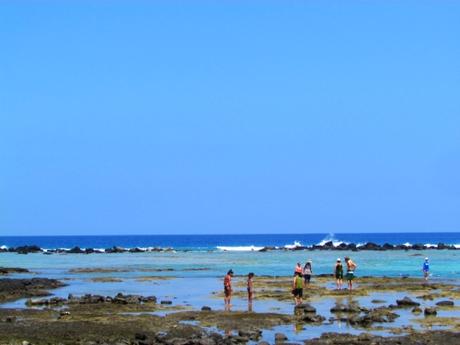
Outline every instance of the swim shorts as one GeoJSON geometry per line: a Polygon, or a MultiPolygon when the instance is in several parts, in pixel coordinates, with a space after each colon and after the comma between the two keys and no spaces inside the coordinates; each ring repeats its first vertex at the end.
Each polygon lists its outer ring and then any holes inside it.
{"type": "Polygon", "coordinates": [[[298,288],[293,290],[294,297],[302,297],[303,295],[303,290],[302,288],[298,288]]]}

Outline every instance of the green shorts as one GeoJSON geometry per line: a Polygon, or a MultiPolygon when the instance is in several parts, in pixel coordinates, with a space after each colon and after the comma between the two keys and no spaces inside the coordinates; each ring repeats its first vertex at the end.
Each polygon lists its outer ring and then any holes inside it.
{"type": "Polygon", "coordinates": [[[355,277],[354,272],[352,271],[348,271],[346,275],[346,279],[350,281],[354,279],[355,277]]]}

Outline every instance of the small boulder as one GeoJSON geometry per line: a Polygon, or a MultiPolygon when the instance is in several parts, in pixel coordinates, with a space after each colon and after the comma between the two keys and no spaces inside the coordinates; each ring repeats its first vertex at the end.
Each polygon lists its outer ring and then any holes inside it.
{"type": "Polygon", "coordinates": [[[432,307],[426,307],[424,311],[424,315],[427,316],[432,316],[437,315],[437,311],[436,308],[432,307]]]}
{"type": "Polygon", "coordinates": [[[419,306],[420,306],[420,303],[414,301],[410,298],[406,296],[402,299],[396,301],[397,305],[401,307],[419,306]]]}

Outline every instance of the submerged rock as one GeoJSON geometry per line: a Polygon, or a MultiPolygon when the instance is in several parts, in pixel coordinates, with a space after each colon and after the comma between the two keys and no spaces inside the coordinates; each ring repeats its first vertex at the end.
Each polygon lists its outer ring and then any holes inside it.
{"type": "Polygon", "coordinates": [[[440,301],[435,304],[438,306],[454,306],[454,302],[449,300],[443,300],[445,301],[440,301]]]}
{"type": "Polygon", "coordinates": [[[283,342],[289,339],[287,337],[285,334],[281,333],[276,333],[274,339],[275,337],[275,342],[283,342]]]}
{"type": "Polygon", "coordinates": [[[27,273],[31,272],[29,270],[24,268],[8,267],[0,267],[0,275],[5,275],[13,273],[27,273]]]}

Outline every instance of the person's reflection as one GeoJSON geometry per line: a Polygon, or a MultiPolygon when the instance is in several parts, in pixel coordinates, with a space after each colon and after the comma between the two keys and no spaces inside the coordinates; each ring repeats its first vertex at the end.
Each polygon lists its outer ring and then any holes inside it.
{"type": "Polygon", "coordinates": [[[294,332],[297,334],[303,331],[303,324],[299,322],[295,322],[294,325],[294,332]]]}
{"type": "Polygon", "coordinates": [[[253,312],[253,303],[254,302],[250,301],[248,303],[248,312],[253,312]]]}

